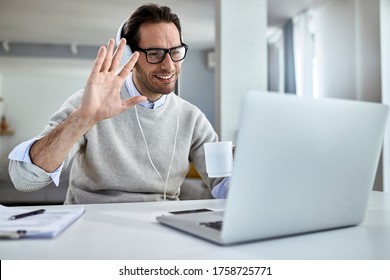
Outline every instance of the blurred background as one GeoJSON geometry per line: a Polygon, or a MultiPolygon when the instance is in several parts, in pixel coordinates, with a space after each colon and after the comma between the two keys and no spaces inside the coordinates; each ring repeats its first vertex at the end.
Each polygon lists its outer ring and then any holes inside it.
{"type": "MultiPolygon", "coordinates": [[[[180,82],[181,96],[199,107],[206,115],[223,140],[234,140],[238,107],[235,98],[247,89],[239,83],[250,84],[254,80],[261,81],[253,86],[260,90],[267,90],[283,94],[294,94],[308,98],[339,98],[389,103],[390,96],[389,87],[390,11],[390,0],[248,0],[238,1],[216,0],[166,0],[155,3],[169,6],[181,19],[184,42],[190,46],[180,82]],[[248,24],[239,33],[230,26],[238,26],[241,22],[248,24]],[[225,58],[238,56],[240,60],[234,64],[225,58]],[[254,57],[253,61],[246,61],[244,56],[254,57]],[[225,38],[232,39],[233,43],[228,45],[225,38]],[[254,77],[243,77],[254,72],[254,77]]],[[[39,192],[26,194],[14,191],[8,176],[8,154],[16,145],[36,135],[43,129],[51,115],[70,95],[84,86],[99,46],[106,44],[109,38],[115,37],[119,25],[139,6],[147,2],[124,0],[67,0],[0,0],[0,203],[7,204],[43,202],[48,203],[61,203],[66,189],[66,177],[59,189],[49,187],[39,192]]],[[[387,166],[390,161],[387,151],[387,139],[374,188],[378,190],[390,190],[387,166]]]]}

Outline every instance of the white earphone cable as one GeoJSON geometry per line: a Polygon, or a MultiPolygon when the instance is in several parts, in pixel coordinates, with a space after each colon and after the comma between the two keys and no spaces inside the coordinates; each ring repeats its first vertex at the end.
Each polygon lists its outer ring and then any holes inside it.
{"type": "Polygon", "coordinates": [[[167,174],[167,176],[164,187],[164,200],[166,200],[166,194],[168,181],[173,163],[173,161],[176,149],[177,139],[179,128],[179,119],[180,105],[180,101],[178,97],[178,112],[177,117],[176,130],[174,143],[172,155],[169,168],[167,174]]]}
{"type": "Polygon", "coordinates": [[[138,125],[140,129],[141,133],[142,134],[146,149],[147,154],[150,162],[152,166],[160,178],[160,179],[162,183],[164,182],[161,175],[155,166],[151,158],[149,150],[147,143],[142,127],[138,116],[137,106],[136,104],[135,109],[136,117],[138,125]]]}
{"type": "Polygon", "coordinates": [[[154,164],[151,158],[148,146],[144,132],[139,119],[137,107],[139,105],[135,105],[135,111],[137,122],[141,132],[145,145],[147,154],[150,162],[154,170],[155,170],[164,186],[164,200],[166,200],[166,198],[167,186],[171,170],[176,149],[177,139],[179,128],[180,101],[180,97],[178,97],[178,106],[177,115],[176,130],[173,149],[172,156],[170,162],[169,168],[168,170],[166,179],[164,184],[164,181],[162,177],[162,176],[154,164]]]}

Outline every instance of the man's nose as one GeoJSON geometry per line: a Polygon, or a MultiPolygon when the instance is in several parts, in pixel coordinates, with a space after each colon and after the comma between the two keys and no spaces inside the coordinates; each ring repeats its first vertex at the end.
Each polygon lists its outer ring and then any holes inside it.
{"type": "Polygon", "coordinates": [[[164,58],[162,62],[161,63],[161,67],[165,69],[172,69],[174,66],[174,62],[173,62],[169,53],[167,53],[164,58]]]}

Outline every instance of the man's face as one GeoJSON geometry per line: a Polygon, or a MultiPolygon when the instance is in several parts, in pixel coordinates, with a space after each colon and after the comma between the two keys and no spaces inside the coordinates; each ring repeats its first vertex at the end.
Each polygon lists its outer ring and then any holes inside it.
{"type": "MultiPolygon", "coordinates": [[[[163,94],[168,94],[172,92],[175,86],[181,67],[182,61],[178,62],[173,62],[169,54],[167,54],[162,62],[157,64],[150,64],[146,59],[146,54],[140,51],[140,55],[133,71],[133,78],[136,86],[140,93],[146,97],[151,101],[158,99],[163,94]]],[[[159,23],[157,24],[142,24],[140,30],[140,41],[138,47],[142,49],[159,48],[167,49],[179,46],[181,45],[180,35],[176,27],[173,23],[159,23]]]]}

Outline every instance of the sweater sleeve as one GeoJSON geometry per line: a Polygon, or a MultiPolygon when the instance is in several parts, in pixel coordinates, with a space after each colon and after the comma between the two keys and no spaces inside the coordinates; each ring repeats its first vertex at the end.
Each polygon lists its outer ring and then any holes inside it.
{"type": "MultiPolygon", "coordinates": [[[[23,149],[17,147],[9,154],[9,175],[16,189],[27,192],[38,190],[48,185],[53,181],[58,185],[59,183],[59,178],[62,168],[66,168],[73,157],[84,143],[84,138],[80,139],[73,147],[67,158],[57,170],[57,172],[48,173],[39,167],[33,164],[26,155],[19,157],[15,153],[22,151],[26,153],[32,144],[32,142],[48,134],[53,129],[65,120],[70,114],[75,109],[79,106],[83,91],[79,91],[70,97],[51,118],[49,123],[40,134],[29,141],[23,142],[27,144],[31,142],[30,146],[23,149]]],[[[19,146],[23,146],[22,142],[19,146]]]]}
{"type": "MultiPolygon", "coordinates": [[[[40,139],[37,138],[33,138],[20,144],[14,148],[11,152],[8,157],[11,160],[20,161],[25,163],[32,164],[32,162],[30,156],[30,150],[32,145],[38,140],[40,139]]],[[[59,184],[59,179],[64,165],[64,161],[56,170],[48,174],[51,178],[57,187],[59,184]]]]}
{"type": "Polygon", "coordinates": [[[218,141],[218,135],[214,130],[211,124],[203,113],[199,110],[193,131],[194,131],[192,144],[190,154],[190,160],[193,164],[201,177],[205,183],[209,188],[211,190],[225,178],[209,178],[206,171],[205,159],[204,148],[204,143],[218,141]]]}

